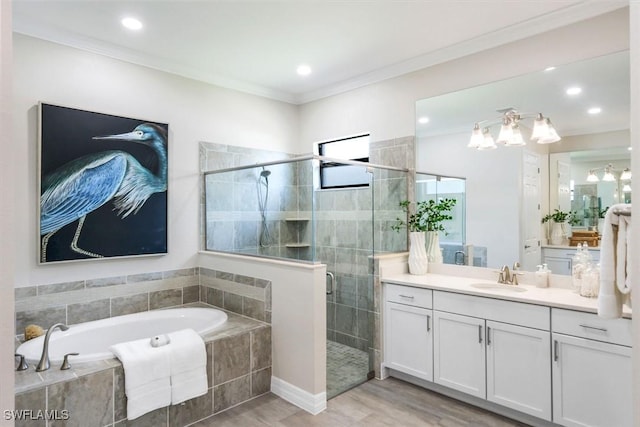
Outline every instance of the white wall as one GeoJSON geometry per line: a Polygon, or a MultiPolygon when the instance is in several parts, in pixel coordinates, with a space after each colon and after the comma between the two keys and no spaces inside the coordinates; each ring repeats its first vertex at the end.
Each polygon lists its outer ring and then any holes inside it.
{"type": "Polygon", "coordinates": [[[14,290],[13,286],[14,264],[14,220],[16,216],[12,208],[13,200],[13,181],[16,170],[13,158],[13,141],[11,131],[11,60],[12,55],[11,32],[11,2],[1,1],[0,6],[0,152],[0,209],[0,344],[0,391],[0,426],[12,426],[14,421],[5,420],[4,411],[13,409],[14,403],[14,376],[13,367],[14,333],[13,320],[14,290]]]}
{"type": "Polygon", "coordinates": [[[16,255],[16,287],[182,268],[196,265],[199,242],[199,178],[198,141],[206,141],[257,148],[296,152],[298,112],[296,106],[217,87],[98,55],[20,35],[14,35],[14,90],[13,119],[15,163],[21,165],[13,180],[17,194],[13,207],[20,213],[15,225],[17,239],[13,249],[16,255]],[[37,105],[39,101],[94,111],[169,123],[169,254],[165,256],[121,260],[91,261],[39,266],[37,262],[38,245],[36,209],[38,200],[36,179],[37,139],[37,105]]]}

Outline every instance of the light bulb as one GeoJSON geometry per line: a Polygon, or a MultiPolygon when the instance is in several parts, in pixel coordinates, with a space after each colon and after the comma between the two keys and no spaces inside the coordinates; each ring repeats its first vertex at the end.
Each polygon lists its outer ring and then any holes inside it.
{"type": "Polygon", "coordinates": [[[605,168],[605,172],[603,176],[602,180],[606,182],[612,182],[616,180],[615,176],[613,174],[609,168],[607,168],[609,167],[605,168]]]}
{"type": "Polygon", "coordinates": [[[484,139],[484,137],[478,123],[475,123],[470,140],[469,145],[468,143],[467,147],[472,148],[479,148],[482,143],[483,143],[484,139]]]}
{"type": "Polygon", "coordinates": [[[548,129],[548,133],[536,141],[540,144],[548,144],[557,142],[561,140],[561,138],[551,123],[550,119],[546,117],[545,121],[548,129]]]}
{"type": "Polygon", "coordinates": [[[630,169],[629,168],[625,168],[621,174],[620,179],[621,180],[631,180],[632,178],[632,173],[630,169]]]}
{"type": "Polygon", "coordinates": [[[513,131],[510,119],[505,117],[501,126],[498,138],[496,141],[497,144],[506,144],[512,139],[513,135],[513,131]]]}
{"type": "Polygon", "coordinates": [[[492,136],[491,135],[488,128],[484,128],[483,135],[483,141],[478,148],[480,150],[489,150],[496,149],[497,147],[492,136]]]}
{"type": "Polygon", "coordinates": [[[531,137],[531,140],[538,140],[548,135],[549,133],[549,128],[546,121],[541,113],[538,113],[534,121],[534,125],[531,137]]]}
{"type": "Polygon", "coordinates": [[[586,179],[587,182],[599,182],[599,179],[593,170],[590,170],[588,175],[586,179]]]}
{"type": "Polygon", "coordinates": [[[522,146],[526,145],[519,128],[519,125],[514,123],[512,126],[512,136],[511,140],[506,143],[507,146],[522,146]]]}

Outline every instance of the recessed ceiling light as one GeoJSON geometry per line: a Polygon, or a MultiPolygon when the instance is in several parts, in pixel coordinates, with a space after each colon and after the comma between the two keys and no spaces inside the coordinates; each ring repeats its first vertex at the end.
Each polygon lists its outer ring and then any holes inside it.
{"type": "Polygon", "coordinates": [[[126,28],[132,30],[138,30],[142,29],[143,26],[141,21],[135,18],[131,17],[126,17],[121,20],[121,24],[126,28]]]}
{"type": "Polygon", "coordinates": [[[576,95],[581,93],[582,91],[583,90],[579,87],[571,87],[567,89],[566,92],[569,95],[576,95]]]}
{"type": "Polygon", "coordinates": [[[298,75],[302,76],[306,76],[312,73],[311,67],[305,64],[303,64],[298,66],[297,70],[296,70],[298,75]]]}
{"type": "Polygon", "coordinates": [[[420,124],[424,124],[429,123],[430,119],[428,117],[424,116],[418,119],[418,121],[420,124]]]}
{"type": "Polygon", "coordinates": [[[557,68],[554,66],[550,66],[544,69],[545,72],[549,72],[554,70],[557,68]]]}
{"type": "Polygon", "coordinates": [[[597,114],[601,113],[602,109],[599,107],[593,107],[587,110],[588,114],[594,115],[597,114]]]}

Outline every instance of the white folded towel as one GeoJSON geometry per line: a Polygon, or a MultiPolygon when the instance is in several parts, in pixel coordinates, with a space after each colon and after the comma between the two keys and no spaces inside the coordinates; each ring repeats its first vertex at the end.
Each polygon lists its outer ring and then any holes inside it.
{"type": "Polygon", "coordinates": [[[206,394],[208,389],[206,366],[206,348],[203,340],[193,329],[186,329],[168,334],[171,343],[165,347],[169,348],[171,380],[171,403],[175,405],[190,399],[196,397],[206,394]]]}
{"type": "Polygon", "coordinates": [[[600,245],[600,288],[598,298],[598,313],[600,317],[612,319],[622,317],[622,304],[627,300],[630,290],[627,273],[627,261],[630,256],[627,245],[627,237],[631,227],[631,216],[620,216],[620,212],[631,212],[631,204],[618,204],[610,207],[605,215],[604,228],[600,245]]]}
{"type": "Polygon", "coordinates": [[[153,410],[167,406],[171,403],[170,362],[170,355],[169,346],[157,347],[152,347],[148,338],[114,345],[109,349],[121,360],[125,374],[125,391],[127,398],[127,418],[131,420],[153,410]]]}

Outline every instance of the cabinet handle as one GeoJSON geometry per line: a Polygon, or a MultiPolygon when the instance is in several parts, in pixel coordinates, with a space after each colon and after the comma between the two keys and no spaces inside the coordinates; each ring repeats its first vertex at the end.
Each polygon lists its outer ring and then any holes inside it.
{"type": "Polygon", "coordinates": [[[430,321],[431,323],[431,316],[429,315],[427,315],[427,332],[430,332],[431,328],[430,321]]]}
{"type": "Polygon", "coordinates": [[[482,343],[482,325],[478,325],[478,337],[479,343],[482,343]]]}
{"type": "Polygon", "coordinates": [[[487,326],[487,337],[486,335],[487,341],[487,345],[491,345],[491,340],[490,331],[491,331],[490,327],[487,326]]]}
{"type": "Polygon", "coordinates": [[[584,328],[596,330],[604,332],[607,332],[607,330],[606,328],[591,326],[583,324],[578,325],[584,328]]]}
{"type": "Polygon", "coordinates": [[[413,300],[414,298],[414,296],[399,294],[400,297],[409,299],[413,300]]]}
{"type": "Polygon", "coordinates": [[[558,341],[556,340],[554,340],[554,361],[556,361],[557,362],[559,357],[558,350],[558,341]]]}

